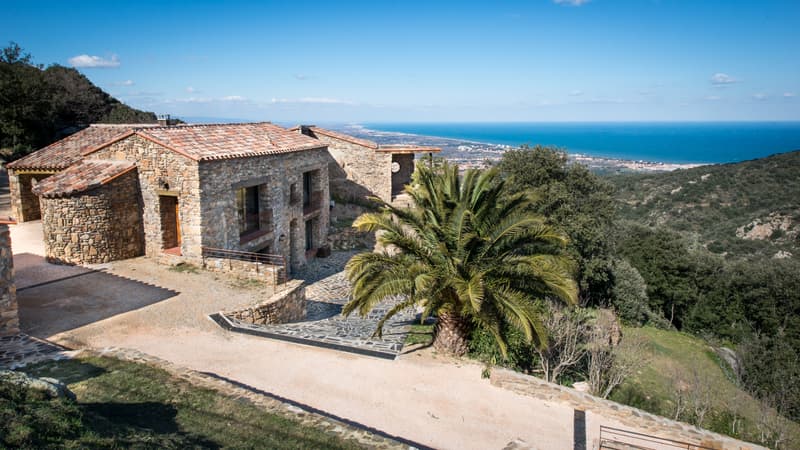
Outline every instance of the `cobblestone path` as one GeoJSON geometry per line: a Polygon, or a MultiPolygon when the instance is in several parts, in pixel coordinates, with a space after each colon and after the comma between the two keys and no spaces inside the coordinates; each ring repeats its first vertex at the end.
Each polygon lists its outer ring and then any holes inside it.
{"type": "Polygon", "coordinates": [[[228,319],[237,329],[255,334],[279,338],[284,337],[291,341],[323,346],[359,353],[366,353],[386,357],[395,357],[402,349],[409,326],[417,315],[413,309],[408,309],[397,314],[385,324],[382,338],[373,337],[378,321],[388,309],[395,305],[398,299],[387,299],[366,316],[362,317],[355,313],[345,318],[341,313],[343,305],[349,300],[350,286],[344,275],[343,269],[346,263],[356,252],[336,252],[327,258],[314,260],[303,270],[293,274],[294,278],[306,280],[307,314],[305,321],[292,323],[271,325],[256,325],[228,319]]]}
{"type": "Polygon", "coordinates": [[[19,334],[0,337],[0,369],[15,369],[36,362],[49,359],[59,359],[64,357],[64,348],[55,344],[21,333],[19,334]]]}

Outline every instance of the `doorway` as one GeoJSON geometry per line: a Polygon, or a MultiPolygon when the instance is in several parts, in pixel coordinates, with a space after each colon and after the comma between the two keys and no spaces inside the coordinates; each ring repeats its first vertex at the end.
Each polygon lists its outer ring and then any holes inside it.
{"type": "Polygon", "coordinates": [[[159,203],[161,223],[162,245],[162,249],[168,253],[180,254],[181,240],[180,218],[178,196],[159,195],[159,203]]]}

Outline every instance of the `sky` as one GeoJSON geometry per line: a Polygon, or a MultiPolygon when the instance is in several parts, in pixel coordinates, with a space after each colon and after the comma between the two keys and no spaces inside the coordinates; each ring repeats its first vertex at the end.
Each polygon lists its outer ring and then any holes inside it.
{"type": "Polygon", "coordinates": [[[99,86],[130,106],[173,116],[312,123],[345,122],[644,121],[800,121],[800,0],[647,0],[401,1],[331,2],[157,1],[1,1],[0,44],[16,41],[39,63],[74,66],[99,86]]]}

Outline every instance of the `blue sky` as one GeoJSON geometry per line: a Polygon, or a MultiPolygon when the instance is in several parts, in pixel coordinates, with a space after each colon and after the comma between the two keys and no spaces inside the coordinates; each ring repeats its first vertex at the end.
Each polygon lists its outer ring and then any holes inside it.
{"type": "Polygon", "coordinates": [[[220,117],[281,122],[448,121],[661,121],[800,120],[800,1],[678,0],[561,0],[491,1],[244,2],[162,1],[65,2],[4,1],[0,21],[0,42],[16,41],[40,63],[74,66],[102,88],[133,107],[185,117],[220,117]]]}

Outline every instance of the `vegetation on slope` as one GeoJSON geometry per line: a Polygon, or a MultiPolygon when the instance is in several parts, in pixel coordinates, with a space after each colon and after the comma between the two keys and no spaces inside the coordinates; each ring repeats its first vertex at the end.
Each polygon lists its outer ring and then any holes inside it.
{"type": "Polygon", "coordinates": [[[155,113],[140,111],[123,104],[102,90],[75,69],[53,64],[45,68],[41,65],[34,64],[31,55],[26,53],[14,42],[0,51],[0,156],[7,160],[16,159],[32,151],[45,146],[91,123],[152,123],[156,121],[155,113]]]}
{"type": "Polygon", "coordinates": [[[781,418],[769,404],[761,401],[742,390],[738,384],[735,369],[730,366],[703,340],[680,332],[649,327],[625,329],[626,334],[643,338],[649,342],[653,351],[652,358],[646,367],[624,382],[611,398],[622,403],[641,408],[660,415],[690,423],[748,441],[762,442],[772,447],[790,448],[800,442],[800,425],[781,418]]]}
{"type": "Polygon", "coordinates": [[[198,388],[163,371],[143,364],[131,363],[109,358],[86,358],[42,363],[25,370],[33,376],[59,378],[77,395],[77,402],[61,399],[46,399],[40,393],[0,383],[0,447],[23,448],[228,448],[358,448],[358,446],[317,429],[300,424],[288,418],[269,413],[250,404],[207,389],[198,388]]]}
{"type": "Polygon", "coordinates": [[[737,256],[761,255],[770,257],[783,250],[795,254],[800,251],[800,150],[741,163],[706,166],[660,174],[631,174],[608,177],[617,189],[616,197],[620,200],[619,217],[650,226],[665,226],[697,237],[699,243],[715,253],[737,256]]]}

